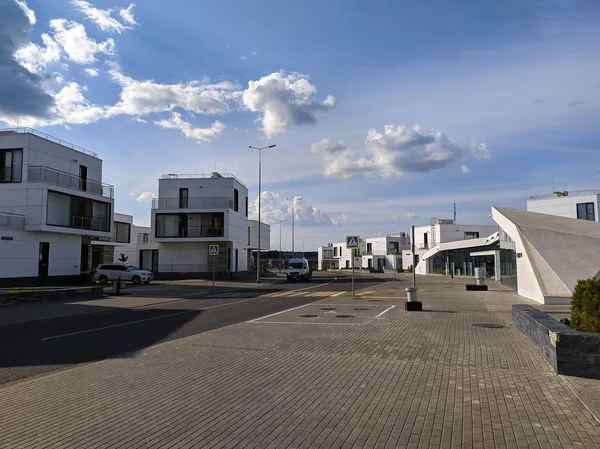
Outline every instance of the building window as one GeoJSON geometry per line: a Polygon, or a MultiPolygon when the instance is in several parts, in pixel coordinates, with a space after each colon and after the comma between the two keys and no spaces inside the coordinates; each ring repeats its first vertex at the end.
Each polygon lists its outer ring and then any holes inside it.
{"type": "Polygon", "coordinates": [[[346,268],[350,268],[350,261],[348,260],[345,261],[345,266],[346,268]]]}
{"type": "Polygon", "coordinates": [[[137,236],[137,242],[140,243],[148,243],[149,241],[149,234],[147,233],[138,233],[137,236]]]}
{"type": "Polygon", "coordinates": [[[248,217],[248,213],[249,213],[248,209],[249,205],[248,202],[248,198],[246,195],[245,202],[245,216],[248,217]]]}
{"type": "Polygon", "coordinates": [[[143,270],[149,270],[155,273],[158,272],[158,260],[159,250],[140,250],[139,257],[139,268],[143,270]]]}
{"type": "Polygon", "coordinates": [[[337,257],[338,254],[337,247],[334,247],[334,251],[333,256],[336,257],[337,257]]]}
{"type": "Polygon", "coordinates": [[[188,202],[188,189],[186,188],[180,188],[179,191],[179,208],[182,209],[186,209],[189,207],[188,202]]]}
{"type": "Polygon", "coordinates": [[[238,212],[239,210],[239,191],[236,189],[234,189],[234,211],[238,212]]]}
{"type": "Polygon", "coordinates": [[[594,203],[577,203],[577,218],[579,219],[591,221],[595,221],[595,216],[594,203]]]}
{"type": "Polygon", "coordinates": [[[372,243],[367,243],[367,252],[368,254],[372,252],[372,243]]]}
{"type": "Polygon", "coordinates": [[[424,244],[424,248],[428,248],[428,234],[426,233],[423,234],[424,244]]]}
{"type": "Polygon", "coordinates": [[[129,223],[119,222],[115,222],[115,241],[119,243],[130,243],[130,234],[131,226],[129,223]]]}
{"type": "Polygon", "coordinates": [[[464,234],[464,239],[474,239],[479,238],[479,232],[473,232],[465,231],[464,234]]]}
{"type": "Polygon", "coordinates": [[[0,182],[7,183],[17,183],[22,181],[22,149],[12,149],[10,150],[0,150],[0,182]]]}
{"type": "Polygon", "coordinates": [[[248,246],[252,245],[251,244],[251,229],[252,228],[248,227],[248,246]]]}
{"type": "Polygon", "coordinates": [[[69,227],[73,228],[105,232],[110,232],[110,204],[51,191],[48,191],[46,223],[49,225],[69,227]]]}

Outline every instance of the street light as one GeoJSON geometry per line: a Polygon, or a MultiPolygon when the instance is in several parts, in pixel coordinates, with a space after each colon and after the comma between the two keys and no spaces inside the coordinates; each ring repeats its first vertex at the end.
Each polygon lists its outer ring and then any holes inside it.
{"type": "Polygon", "coordinates": [[[295,202],[302,199],[302,197],[295,197],[293,198],[286,198],[287,200],[292,202],[292,258],[294,258],[295,254],[295,236],[294,232],[295,216],[295,202]]]}
{"type": "Polygon", "coordinates": [[[282,240],[281,235],[282,227],[282,223],[288,221],[285,219],[281,219],[283,220],[276,220],[280,227],[280,233],[279,246],[279,272],[281,272],[282,260],[282,240]]]}
{"type": "Polygon", "coordinates": [[[301,241],[303,250],[302,252],[302,256],[304,259],[305,255],[305,244],[310,242],[307,241],[303,241],[302,243],[301,241]]]}
{"type": "Polygon", "coordinates": [[[260,283],[260,264],[261,226],[261,177],[262,155],[262,150],[275,147],[277,145],[273,144],[268,146],[258,148],[260,147],[249,146],[250,149],[255,149],[259,151],[259,175],[258,198],[258,228],[257,261],[257,283],[260,283]]]}

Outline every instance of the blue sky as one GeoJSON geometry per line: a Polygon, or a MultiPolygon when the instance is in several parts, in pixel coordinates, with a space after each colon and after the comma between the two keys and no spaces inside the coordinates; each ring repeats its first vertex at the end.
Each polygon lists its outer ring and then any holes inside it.
{"type": "MultiPolygon", "coordinates": [[[[406,230],[412,224],[426,224],[431,217],[451,217],[452,203],[457,202],[459,223],[487,223],[490,205],[524,208],[527,196],[551,191],[553,182],[559,190],[597,188],[600,180],[600,55],[599,2],[593,1],[546,0],[504,1],[309,1],[297,2],[236,0],[168,2],[149,0],[135,4],[113,0],[51,2],[0,0],[0,21],[11,21],[0,41],[0,62],[17,85],[0,98],[0,126],[29,125],[99,153],[104,161],[104,181],[116,185],[116,211],[133,214],[137,224],[149,223],[150,201],[162,173],[232,172],[248,185],[252,200],[257,197],[257,155],[247,145],[278,144],[263,154],[263,218],[270,222],[291,217],[286,197],[298,196],[296,241],[313,247],[355,233],[365,236],[406,230]],[[22,90],[34,100],[25,103],[9,93],[22,90]]],[[[283,227],[284,249],[289,243],[289,221],[283,227]]],[[[272,242],[278,246],[278,229],[273,226],[272,242]]]]}

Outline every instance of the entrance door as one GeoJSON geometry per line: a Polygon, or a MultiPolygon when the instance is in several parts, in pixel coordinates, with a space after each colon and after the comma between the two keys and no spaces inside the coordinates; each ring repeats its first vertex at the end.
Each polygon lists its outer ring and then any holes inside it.
{"type": "Polygon", "coordinates": [[[41,277],[48,277],[49,255],[49,242],[40,242],[39,247],[39,253],[38,276],[41,277]]]}
{"type": "Polygon", "coordinates": [[[85,272],[89,271],[89,245],[87,244],[82,244],[81,247],[81,258],[80,265],[81,269],[80,270],[81,272],[85,272]]]}
{"type": "Polygon", "coordinates": [[[383,269],[383,265],[384,259],[378,258],[377,261],[377,267],[378,271],[382,271],[383,269]]]}

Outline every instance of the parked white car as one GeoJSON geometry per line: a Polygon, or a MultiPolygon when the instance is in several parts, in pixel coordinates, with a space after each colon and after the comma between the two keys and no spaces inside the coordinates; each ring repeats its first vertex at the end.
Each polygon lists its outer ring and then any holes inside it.
{"type": "Polygon", "coordinates": [[[120,279],[126,281],[130,281],[136,284],[142,283],[147,284],[153,280],[153,274],[151,271],[141,270],[130,264],[121,264],[116,263],[112,264],[102,264],[97,267],[93,275],[94,280],[104,284],[110,281],[115,281],[120,279]]]}
{"type": "Polygon", "coordinates": [[[312,277],[312,269],[307,259],[305,258],[297,258],[295,259],[290,259],[288,263],[287,274],[287,281],[296,280],[310,280],[312,277]]]}

